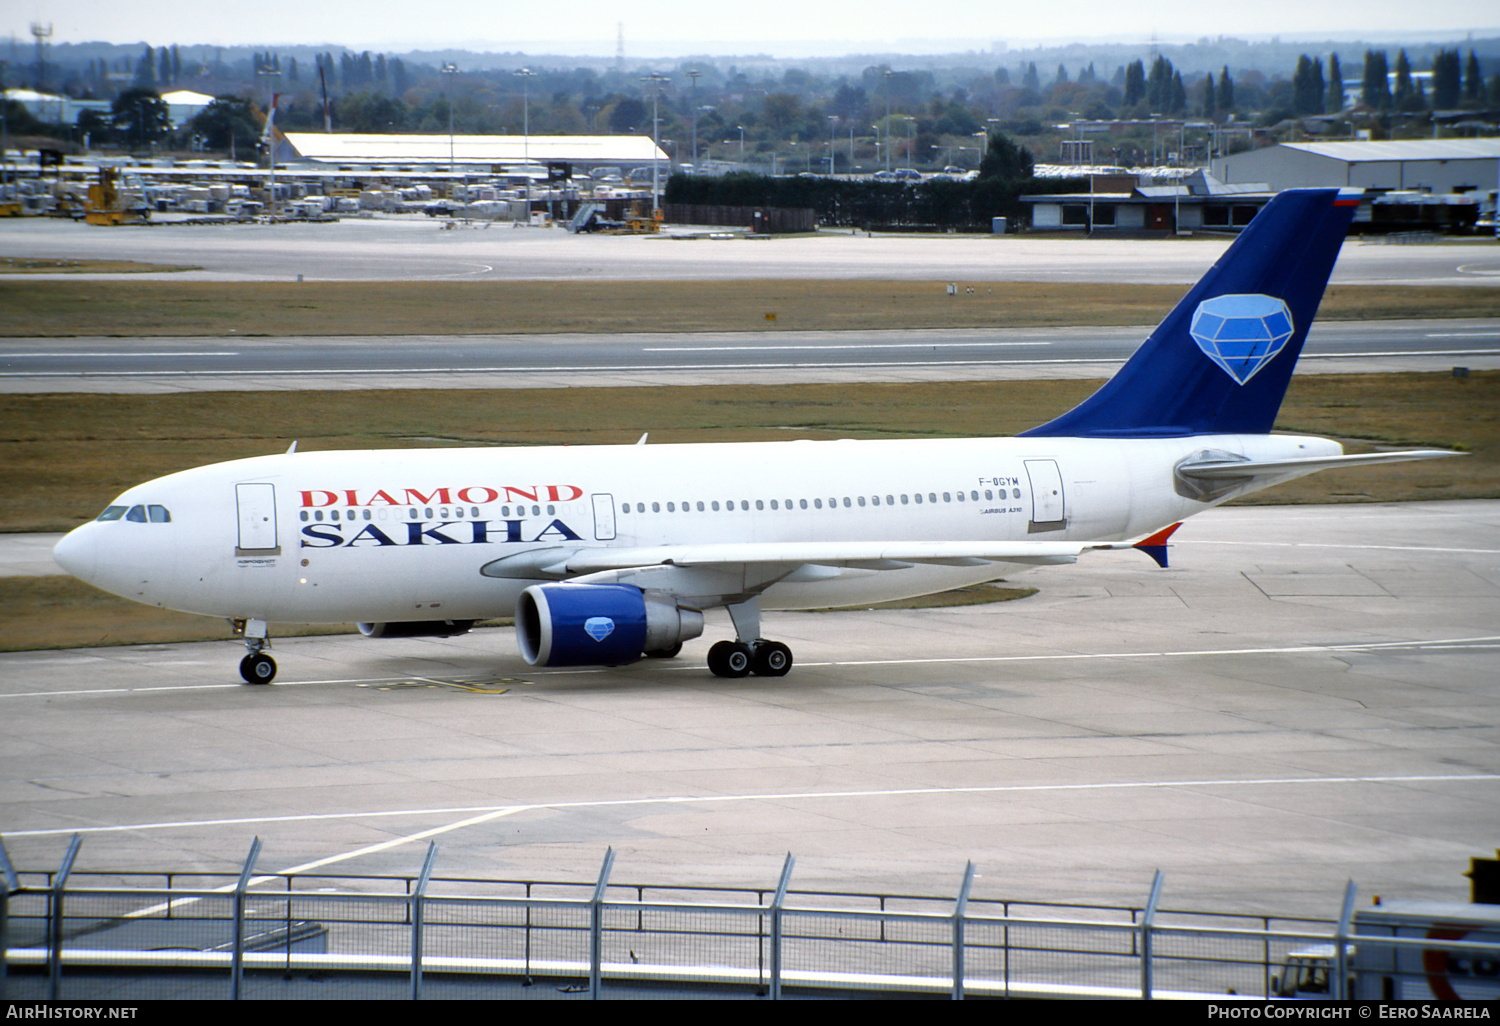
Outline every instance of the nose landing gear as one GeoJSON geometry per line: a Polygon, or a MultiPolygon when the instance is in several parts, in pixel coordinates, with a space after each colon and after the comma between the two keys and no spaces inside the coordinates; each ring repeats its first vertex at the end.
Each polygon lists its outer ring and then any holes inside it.
{"type": "Polygon", "coordinates": [[[241,661],[239,669],[242,677],[247,684],[270,684],[277,673],[277,666],[273,658],[264,652],[270,646],[266,621],[252,619],[248,620],[231,620],[231,626],[235,633],[243,635],[248,653],[241,661]]]}

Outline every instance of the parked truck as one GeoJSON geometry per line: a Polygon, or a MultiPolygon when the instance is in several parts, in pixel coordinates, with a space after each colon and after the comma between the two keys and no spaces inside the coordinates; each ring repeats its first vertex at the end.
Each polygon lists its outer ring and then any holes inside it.
{"type": "Polygon", "coordinates": [[[1354,918],[1355,932],[1359,939],[1355,956],[1350,959],[1355,983],[1350,997],[1363,1000],[1500,1000],[1500,905],[1452,903],[1402,900],[1357,911],[1354,918]],[[1380,943],[1386,938],[1429,942],[1414,944],[1380,943]]]}
{"type": "MultiPolygon", "coordinates": [[[[1401,900],[1355,911],[1353,937],[1345,946],[1346,994],[1355,1000],[1500,1000],[1500,905],[1401,900]]],[[[1272,977],[1272,998],[1325,1000],[1336,997],[1335,944],[1317,944],[1290,952],[1278,973],[1272,977]]]]}

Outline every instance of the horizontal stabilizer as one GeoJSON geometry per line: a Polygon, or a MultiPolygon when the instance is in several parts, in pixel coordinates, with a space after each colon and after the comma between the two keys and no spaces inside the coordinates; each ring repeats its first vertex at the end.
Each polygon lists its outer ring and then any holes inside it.
{"type": "Polygon", "coordinates": [[[1179,521],[1137,543],[1133,547],[1141,551],[1152,558],[1160,568],[1168,568],[1167,542],[1172,535],[1181,525],[1179,521]]]}
{"type": "Polygon", "coordinates": [[[1289,475],[1300,475],[1328,469],[1466,455],[1465,453],[1443,450],[1408,450],[1400,451],[1321,457],[1312,457],[1275,460],[1237,460],[1220,458],[1193,460],[1178,465],[1175,472],[1182,477],[1206,481],[1234,480],[1289,475]]]}

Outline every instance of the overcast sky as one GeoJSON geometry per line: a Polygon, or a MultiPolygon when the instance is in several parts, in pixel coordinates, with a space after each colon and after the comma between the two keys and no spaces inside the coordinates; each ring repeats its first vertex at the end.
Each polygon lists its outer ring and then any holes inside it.
{"type": "Polygon", "coordinates": [[[1493,0],[1258,0],[1231,4],[1200,0],[1004,2],[989,0],[767,0],[743,4],[681,0],[636,2],[577,0],[562,4],[449,1],[434,4],[373,0],[308,3],[297,0],[257,0],[222,5],[195,0],[156,0],[149,4],[96,0],[0,0],[0,28],[23,45],[31,43],[30,23],[52,23],[54,43],[95,41],[233,45],[319,44],[393,51],[442,48],[607,55],[615,53],[617,24],[623,22],[627,56],[769,53],[774,56],[835,55],[854,52],[988,50],[998,41],[1015,48],[1039,42],[1185,40],[1209,36],[1359,39],[1408,33],[1430,39],[1436,33],[1500,35],[1500,5],[1493,0]]]}

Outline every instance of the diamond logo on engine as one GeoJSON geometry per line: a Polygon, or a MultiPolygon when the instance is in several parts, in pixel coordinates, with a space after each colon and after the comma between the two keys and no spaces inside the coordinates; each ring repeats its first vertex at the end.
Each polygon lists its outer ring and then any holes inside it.
{"type": "Polygon", "coordinates": [[[607,617],[591,617],[584,622],[583,627],[586,633],[597,642],[601,642],[615,630],[615,624],[613,620],[607,617]]]}

